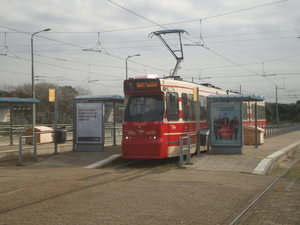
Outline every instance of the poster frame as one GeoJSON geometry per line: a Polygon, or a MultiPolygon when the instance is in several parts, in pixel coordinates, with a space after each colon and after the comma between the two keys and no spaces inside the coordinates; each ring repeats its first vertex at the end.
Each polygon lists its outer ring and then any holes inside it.
{"type": "Polygon", "coordinates": [[[243,109],[242,105],[242,101],[222,101],[219,100],[215,101],[209,101],[209,125],[211,132],[210,139],[210,143],[212,147],[228,148],[229,147],[235,148],[239,148],[243,147],[243,115],[242,111],[243,109]],[[233,129],[229,124],[229,120],[234,118],[236,116],[239,124],[238,131],[235,133],[233,129]],[[219,126],[217,130],[215,124],[216,120],[222,120],[223,122],[219,122],[219,126]],[[227,122],[224,122],[224,118],[227,118],[227,122]]]}
{"type": "Polygon", "coordinates": [[[104,139],[104,102],[76,102],[75,113],[75,118],[76,124],[75,131],[75,140],[76,144],[90,144],[103,145],[105,140],[104,139]]]}

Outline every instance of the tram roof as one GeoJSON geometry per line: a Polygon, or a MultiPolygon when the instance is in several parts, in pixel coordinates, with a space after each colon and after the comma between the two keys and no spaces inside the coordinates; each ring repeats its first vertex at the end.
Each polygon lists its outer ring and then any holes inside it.
{"type": "Polygon", "coordinates": [[[36,99],[32,98],[22,98],[10,97],[6,98],[0,97],[0,103],[39,103],[40,101],[36,99]]]}
{"type": "Polygon", "coordinates": [[[238,94],[236,95],[231,94],[227,95],[208,95],[207,97],[208,99],[217,100],[235,101],[264,101],[265,99],[265,97],[261,95],[250,94],[244,95],[238,94]]]}

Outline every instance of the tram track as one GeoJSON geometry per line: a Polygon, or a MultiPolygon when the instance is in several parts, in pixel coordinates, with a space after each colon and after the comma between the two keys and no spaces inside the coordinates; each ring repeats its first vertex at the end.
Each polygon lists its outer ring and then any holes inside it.
{"type": "Polygon", "coordinates": [[[272,182],[260,193],[258,197],[257,197],[246,207],[244,209],[229,225],[235,225],[239,224],[240,221],[256,206],[267,194],[274,186],[276,184],[284,177],[285,177],[290,170],[299,162],[300,162],[300,155],[296,160],[283,171],[279,176],[275,178],[273,182],[272,182]]]}
{"type": "MultiPolygon", "coordinates": [[[[136,173],[125,175],[124,174],[115,178],[110,179],[100,182],[99,182],[89,185],[73,190],[69,191],[59,194],[54,195],[46,198],[40,199],[36,201],[31,202],[27,204],[22,205],[12,208],[1,211],[0,210],[0,214],[6,213],[33,205],[50,200],[61,197],[80,191],[93,187],[101,185],[103,185],[123,179],[132,177],[142,173],[146,171],[137,171],[136,173]]],[[[36,185],[32,187],[28,187],[19,191],[22,191],[26,189],[35,188],[39,187],[41,185],[36,185]]],[[[89,176],[81,177],[80,180],[91,177],[90,174],[89,176]]],[[[67,179],[62,179],[59,181],[55,181],[58,182],[63,182],[67,179]]],[[[43,186],[49,184],[50,184],[50,182],[48,183],[44,183],[42,184],[43,186]]],[[[13,193],[14,192],[10,192],[9,194],[13,193]]]]}
{"type": "Polygon", "coordinates": [[[25,186],[18,189],[8,191],[0,194],[0,196],[2,199],[8,199],[12,202],[20,202],[20,196],[24,196],[30,193],[36,193],[32,198],[26,200],[25,202],[21,201],[21,204],[5,208],[1,210],[0,206],[0,215],[6,213],[10,212],[31,206],[40,203],[48,201],[53,199],[58,198],[94,187],[108,184],[114,182],[126,179],[131,179],[142,175],[158,169],[169,163],[173,163],[173,161],[153,166],[149,165],[143,160],[134,160],[129,162],[113,164],[108,167],[96,169],[91,170],[93,171],[85,174],[75,175],[49,181],[45,181],[31,185],[25,186]],[[39,192],[42,190],[46,191],[49,188],[49,192],[53,191],[53,185],[57,189],[59,189],[58,193],[54,191],[54,193],[46,193],[49,195],[46,197],[41,197],[45,195],[39,192]],[[64,183],[68,181],[72,183],[64,183]],[[74,184],[78,188],[74,188],[74,184]],[[101,177],[101,180],[98,179],[101,177]]]}
{"type": "MultiPolygon", "coordinates": [[[[74,174],[77,170],[68,176],[60,177],[60,179],[44,180],[40,180],[34,184],[21,187],[16,190],[11,189],[5,193],[0,194],[0,204],[2,201],[2,207],[8,200],[13,201],[17,199],[21,196],[34,193],[36,195],[32,195],[24,201],[21,201],[26,198],[19,199],[19,202],[5,209],[0,207],[0,215],[7,216],[11,213],[27,211],[33,207],[39,207],[42,203],[52,204],[50,200],[60,201],[65,200],[64,195],[68,198],[72,197],[72,198],[86,190],[89,192],[94,187],[105,185],[115,182],[131,181],[144,176],[156,170],[157,171],[168,169],[170,163],[173,169],[174,167],[175,160],[157,161],[155,164],[155,160],[133,160],[131,164],[126,163],[123,161],[100,169],[84,170],[80,170],[80,174],[74,174]],[[49,191],[48,195],[46,196],[41,195],[41,191],[49,191]],[[58,189],[60,190],[52,193],[53,189],[58,189]],[[6,201],[1,198],[6,195],[6,201]],[[35,193],[35,191],[40,191],[40,193],[35,193]]],[[[258,197],[249,204],[230,224],[239,224],[242,220],[263,198],[274,186],[278,181],[282,178],[292,169],[294,165],[300,162],[300,157],[298,158],[294,157],[293,161],[284,172],[277,177],[260,193],[258,197]]]]}

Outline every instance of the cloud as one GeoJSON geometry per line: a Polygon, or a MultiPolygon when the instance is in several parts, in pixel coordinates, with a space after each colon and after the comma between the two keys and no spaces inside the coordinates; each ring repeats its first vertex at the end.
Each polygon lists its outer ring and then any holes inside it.
{"type": "MultiPolygon", "coordinates": [[[[95,94],[107,93],[112,94],[122,94],[122,81],[125,77],[125,60],[127,56],[138,53],[142,56],[131,58],[128,62],[128,71],[131,76],[142,73],[156,73],[161,77],[168,74],[174,67],[176,61],[157,37],[147,38],[151,32],[164,29],[184,29],[189,32],[190,36],[184,35],[183,43],[205,42],[208,48],[184,46],[184,57],[179,74],[185,79],[191,81],[193,77],[211,77],[208,81],[225,89],[234,89],[241,84],[244,91],[260,94],[268,94],[268,101],[274,101],[274,90],[275,84],[279,86],[284,84],[287,90],[294,90],[300,79],[294,74],[288,76],[288,73],[300,73],[299,58],[299,24],[300,20],[298,10],[300,6],[300,2],[293,0],[280,2],[271,0],[263,2],[257,0],[203,1],[186,0],[182,1],[176,0],[164,1],[154,0],[150,1],[142,0],[127,1],[123,0],[105,1],[93,0],[87,1],[73,0],[67,1],[2,0],[0,4],[1,21],[0,34],[1,53],[8,52],[8,57],[1,56],[0,69],[1,77],[6,77],[1,81],[6,83],[23,82],[30,82],[30,35],[34,32],[50,27],[52,31],[40,33],[34,37],[35,68],[37,74],[48,77],[49,82],[57,81],[56,77],[65,77],[61,85],[75,85],[82,84],[92,89],[95,94]],[[284,74],[266,78],[261,76],[264,66],[265,73],[284,74]],[[83,51],[82,48],[92,48],[103,52],[83,51]],[[23,31],[28,33],[18,33],[13,30],[23,31]],[[94,79],[98,82],[88,82],[94,79]]],[[[295,98],[283,98],[279,101],[296,102],[295,98]]],[[[175,36],[169,41],[177,41],[175,36]]]]}

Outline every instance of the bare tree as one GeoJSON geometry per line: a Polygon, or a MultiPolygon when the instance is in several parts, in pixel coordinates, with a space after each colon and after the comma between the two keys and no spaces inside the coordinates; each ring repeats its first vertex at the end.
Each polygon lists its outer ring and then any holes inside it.
{"type": "MultiPolygon", "coordinates": [[[[54,124],[54,103],[49,101],[49,89],[55,89],[58,93],[58,123],[63,124],[73,123],[73,100],[76,96],[81,95],[90,95],[93,93],[82,86],[75,87],[67,86],[59,86],[54,83],[43,82],[35,84],[35,88],[36,98],[41,102],[36,104],[36,124],[54,124]]],[[[12,97],[27,98],[31,98],[32,94],[31,83],[25,83],[14,86],[12,85],[0,85],[0,91],[1,95],[6,95],[2,97],[12,97]]],[[[15,114],[15,122],[22,120],[22,124],[27,124],[31,123],[31,110],[27,110],[15,114]]],[[[21,105],[15,107],[22,107],[26,109],[32,105],[21,105]]]]}

